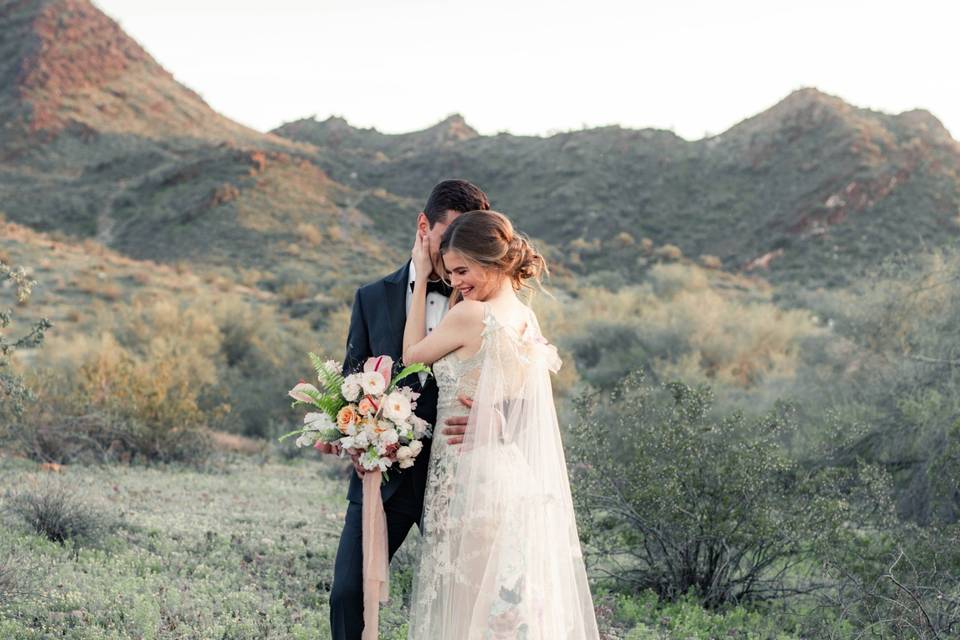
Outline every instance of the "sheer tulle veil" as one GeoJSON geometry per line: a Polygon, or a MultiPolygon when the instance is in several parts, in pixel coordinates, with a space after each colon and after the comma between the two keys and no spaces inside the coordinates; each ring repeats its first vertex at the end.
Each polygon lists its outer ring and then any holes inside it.
{"type": "Polygon", "coordinates": [[[486,303],[481,361],[477,390],[457,464],[449,515],[452,547],[451,587],[434,605],[431,639],[522,638],[526,640],[595,639],[599,636],[578,537],[550,377],[561,365],[556,349],[543,338],[534,312],[528,309],[525,326],[503,326],[486,303]]]}

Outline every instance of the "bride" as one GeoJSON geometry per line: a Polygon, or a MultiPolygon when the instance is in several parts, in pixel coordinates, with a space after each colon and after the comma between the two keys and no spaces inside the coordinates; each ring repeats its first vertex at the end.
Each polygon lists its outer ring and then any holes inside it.
{"type": "MultiPolygon", "coordinates": [[[[502,213],[475,210],[456,217],[443,235],[439,249],[444,268],[456,292],[453,306],[433,332],[425,333],[426,279],[416,279],[403,339],[403,361],[432,364],[439,388],[437,424],[468,410],[467,430],[461,445],[437,437],[430,460],[422,524],[423,549],[414,581],[409,638],[416,640],[522,639],[527,640],[595,639],[599,637],[578,538],[550,379],[561,365],[555,349],[541,336],[535,313],[516,296],[521,287],[547,269],[543,259],[502,213]],[[467,410],[457,398],[463,396],[473,398],[472,408],[467,410]]],[[[429,236],[419,234],[411,255],[417,273],[431,272],[429,236]]]]}

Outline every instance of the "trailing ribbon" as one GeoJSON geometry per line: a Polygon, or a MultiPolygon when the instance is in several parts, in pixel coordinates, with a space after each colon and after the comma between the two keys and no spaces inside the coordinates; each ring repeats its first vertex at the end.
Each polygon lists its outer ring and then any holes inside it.
{"type": "Polygon", "coordinates": [[[363,477],[362,542],[363,550],[363,586],[364,624],[362,640],[378,640],[379,604],[389,600],[388,547],[386,519],[380,489],[383,474],[378,470],[366,472],[363,477]]]}

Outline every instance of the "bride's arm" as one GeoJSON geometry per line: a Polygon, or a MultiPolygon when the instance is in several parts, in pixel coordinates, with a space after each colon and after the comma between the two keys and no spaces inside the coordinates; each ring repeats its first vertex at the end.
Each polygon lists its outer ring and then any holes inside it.
{"type": "Polygon", "coordinates": [[[440,323],[429,335],[425,335],[424,309],[426,292],[418,293],[421,286],[418,280],[414,290],[413,299],[405,328],[402,359],[405,364],[416,363],[432,364],[447,354],[455,351],[466,344],[470,336],[477,335],[482,331],[483,315],[482,303],[475,301],[462,301],[449,310],[440,323]]]}

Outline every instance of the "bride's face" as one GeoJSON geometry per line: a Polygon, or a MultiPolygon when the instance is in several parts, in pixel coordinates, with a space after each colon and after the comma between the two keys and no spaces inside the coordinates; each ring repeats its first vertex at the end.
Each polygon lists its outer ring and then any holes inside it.
{"type": "Polygon", "coordinates": [[[485,300],[491,296],[498,290],[500,281],[499,273],[494,269],[482,265],[463,256],[459,251],[449,250],[442,256],[447,275],[453,288],[459,290],[464,299],[477,300],[485,300]]]}

